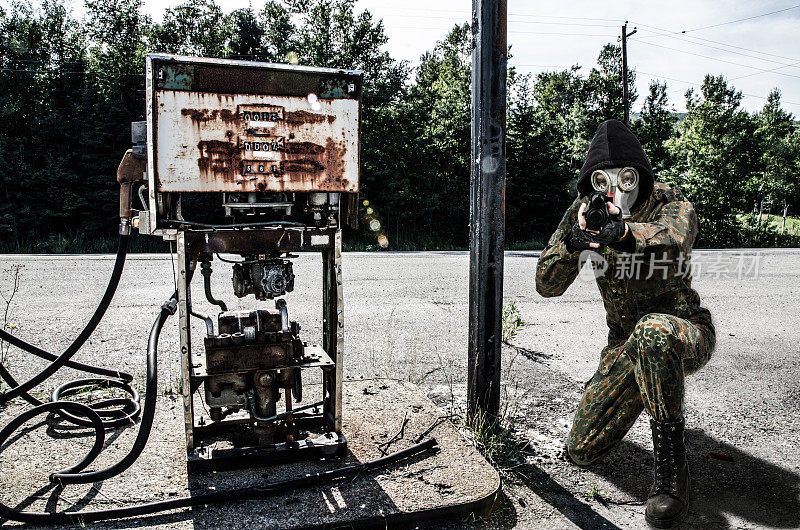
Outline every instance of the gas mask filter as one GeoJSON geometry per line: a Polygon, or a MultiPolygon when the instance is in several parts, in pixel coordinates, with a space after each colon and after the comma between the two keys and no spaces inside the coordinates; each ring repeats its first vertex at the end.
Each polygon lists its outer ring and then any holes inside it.
{"type": "Polygon", "coordinates": [[[623,168],[611,168],[594,171],[591,178],[591,184],[596,191],[604,192],[611,202],[621,210],[623,218],[627,218],[631,215],[630,210],[637,200],[639,191],[639,173],[634,167],[625,167],[623,168]]]}

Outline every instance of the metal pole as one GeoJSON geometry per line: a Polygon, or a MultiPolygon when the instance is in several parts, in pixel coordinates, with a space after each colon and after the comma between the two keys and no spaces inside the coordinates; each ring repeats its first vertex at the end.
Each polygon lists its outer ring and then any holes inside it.
{"type": "Polygon", "coordinates": [[[468,413],[472,417],[480,412],[490,421],[499,415],[502,327],[504,239],[505,223],[505,186],[506,170],[505,147],[506,112],[507,32],[507,0],[473,0],[473,40],[471,101],[472,123],[472,148],[470,210],[470,259],[468,369],[468,413]]]}
{"type": "Polygon", "coordinates": [[[623,81],[623,94],[624,116],[624,123],[629,126],[629,104],[627,65],[627,51],[626,47],[627,33],[627,21],[622,27],[621,45],[622,47],[622,59],[623,81]]]}

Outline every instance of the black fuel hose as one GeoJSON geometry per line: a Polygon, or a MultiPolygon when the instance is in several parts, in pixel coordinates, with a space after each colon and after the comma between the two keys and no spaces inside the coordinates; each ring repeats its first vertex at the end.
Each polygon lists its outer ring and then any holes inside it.
{"type": "MultiPolygon", "coordinates": [[[[137,436],[129,453],[117,463],[104,469],[90,472],[78,472],[67,470],[52,474],[50,478],[52,482],[64,484],[90,483],[105,480],[123,472],[138,459],[148,440],[154,420],[158,389],[157,384],[157,351],[158,341],[162,328],[168,317],[176,312],[177,306],[177,290],[170,299],[162,305],[161,310],[151,329],[148,341],[147,354],[147,374],[144,406],[137,436]]],[[[0,447],[5,439],[0,434],[0,447]]]]}
{"type": "Polygon", "coordinates": [[[227,311],[227,306],[223,301],[214,298],[211,289],[211,278],[212,270],[210,262],[204,260],[201,264],[201,273],[204,278],[204,289],[205,295],[210,304],[219,306],[222,311],[227,311]]]}
{"type": "MultiPolygon", "coordinates": [[[[102,421],[105,428],[119,427],[131,424],[140,413],[139,394],[128,382],[114,379],[98,378],[85,378],[71,381],[55,388],[51,396],[51,402],[62,401],[65,397],[83,392],[87,388],[119,388],[130,394],[130,397],[105,399],[91,403],[90,407],[102,418],[108,417],[112,419],[102,421]]],[[[84,426],[90,426],[91,422],[86,420],[83,414],[75,415],[68,411],[61,411],[57,414],[71,423],[84,426]]]]}
{"type": "MultiPolygon", "coordinates": [[[[18,384],[4,367],[0,371],[0,375],[12,389],[0,395],[0,405],[22,396],[28,401],[37,405],[43,403],[28,394],[29,391],[46,380],[62,367],[70,363],[70,359],[83,345],[96,328],[108,308],[116,290],[124,267],[130,235],[120,235],[114,268],[104,295],[92,316],[78,336],[62,354],[57,356],[35,347],[0,329],[0,338],[9,343],[36,355],[53,360],[50,364],[26,382],[18,384]]],[[[98,368],[87,365],[80,364],[79,369],[94,373],[100,372],[111,377],[118,377],[128,383],[134,378],[129,374],[98,368]]],[[[71,363],[72,367],[78,368],[78,363],[71,363]]]]}
{"type": "MultiPolygon", "coordinates": [[[[436,449],[437,443],[433,437],[422,442],[372,461],[346,466],[336,469],[303,476],[297,478],[271,483],[149,503],[134,506],[92,511],[43,514],[19,511],[0,503],[0,517],[25,523],[48,524],[82,524],[99,521],[146,515],[171,510],[215,503],[262,499],[277,493],[326,484],[342,478],[359,474],[363,472],[392,464],[421,453],[436,449]]],[[[5,430],[0,433],[0,448],[4,441],[3,434],[5,430]]],[[[74,467],[85,465],[86,457],[74,467]]]]}
{"type": "MultiPolygon", "coordinates": [[[[133,376],[125,372],[95,366],[69,360],[62,366],[86,372],[108,377],[112,377],[127,381],[133,381],[133,376]]],[[[0,338],[14,346],[46,360],[55,361],[58,356],[30,344],[0,329],[0,338]]]]}
{"type": "MultiPolygon", "coordinates": [[[[20,396],[34,406],[43,405],[42,401],[30,395],[28,391],[48,378],[59,369],[64,366],[105,377],[73,381],[59,387],[54,391],[52,400],[55,401],[62,397],[80,392],[87,387],[108,388],[112,387],[123,389],[130,397],[101,400],[90,405],[103,419],[104,428],[118,427],[132,423],[140,413],[139,395],[130,384],[134,377],[127,373],[72,361],[70,357],[81,348],[91,334],[96,328],[108,307],[119,283],[127,253],[129,235],[120,235],[114,269],[103,297],[90,320],[76,339],[60,356],[52,354],[0,329],[0,339],[23,350],[45,359],[52,361],[44,370],[20,386],[5,367],[0,364],[0,376],[13,390],[0,395],[0,404],[20,396]]],[[[73,413],[66,409],[59,409],[55,411],[66,420],[78,425],[90,427],[94,424],[86,415],[73,413]]]]}
{"type": "MultiPolygon", "coordinates": [[[[95,442],[89,453],[77,464],[61,471],[54,473],[50,476],[51,482],[63,484],[88,483],[107,479],[120,473],[129,467],[140,455],[147,441],[153,424],[157,395],[157,346],[160,333],[167,318],[174,313],[177,307],[177,291],[169,301],[163,304],[158,317],[152,326],[148,342],[147,363],[147,378],[144,409],[139,432],[131,450],[124,458],[114,465],[102,470],[82,473],[80,471],[93,462],[103,447],[105,436],[105,427],[99,413],[85,404],[69,401],[56,401],[44,403],[26,411],[16,417],[0,431],[0,452],[5,443],[18,428],[28,420],[45,412],[68,413],[86,418],[95,431],[95,442]]],[[[1,505],[2,511],[8,508],[1,505]]]]}

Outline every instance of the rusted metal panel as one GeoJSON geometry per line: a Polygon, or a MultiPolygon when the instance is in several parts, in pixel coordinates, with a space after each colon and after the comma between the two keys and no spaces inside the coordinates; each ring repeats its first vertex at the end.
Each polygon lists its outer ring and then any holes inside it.
{"type": "Polygon", "coordinates": [[[152,61],[154,66],[155,86],[158,90],[167,89],[229,94],[254,94],[304,97],[310,93],[315,93],[319,97],[325,99],[347,98],[360,100],[362,84],[362,74],[358,71],[245,61],[240,61],[155,54],[151,54],[147,57],[152,61]]]}
{"type": "Polygon", "coordinates": [[[289,333],[274,332],[262,334],[254,344],[244,344],[244,336],[242,335],[242,344],[236,344],[237,337],[221,336],[210,338],[205,338],[206,360],[207,373],[212,374],[241,371],[251,372],[255,370],[262,370],[278,368],[284,369],[294,364],[296,357],[302,356],[302,344],[289,333]]]}
{"type": "Polygon", "coordinates": [[[156,165],[158,190],[162,192],[235,192],[303,191],[358,192],[358,101],[345,99],[317,100],[314,111],[307,98],[211,94],[202,92],[162,91],[157,94],[158,130],[156,141],[156,165]]]}
{"type": "Polygon", "coordinates": [[[359,176],[359,130],[361,79],[359,72],[293,67],[246,62],[152,56],[148,70],[153,79],[148,85],[148,99],[154,112],[150,119],[154,154],[152,188],[159,192],[357,192],[359,176]]]}

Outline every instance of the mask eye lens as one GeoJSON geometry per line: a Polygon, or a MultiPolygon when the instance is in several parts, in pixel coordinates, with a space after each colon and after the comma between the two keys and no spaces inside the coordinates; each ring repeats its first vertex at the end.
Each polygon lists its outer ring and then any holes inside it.
{"type": "Polygon", "coordinates": [[[597,171],[592,176],[592,185],[595,190],[600,191],[606,191],[608,187],[608,181],[606,176],[604,173],[597,171]]]}
{"type": "Polygon", "coordinates": [[[619,175],[618,180],[620,189],[627,192],[632,191],[638,184],[638,173],[632,168],[625,168],[619,175]]]}

